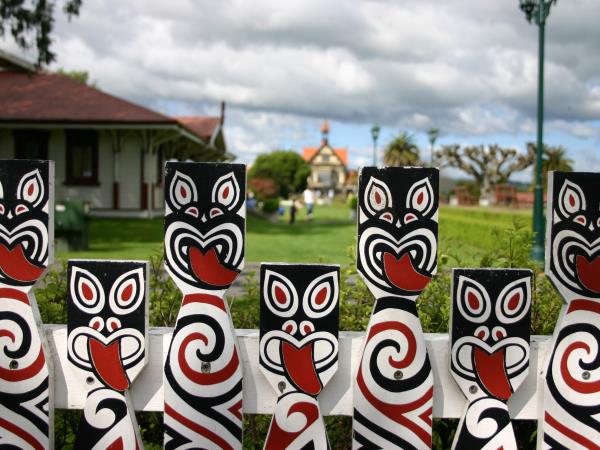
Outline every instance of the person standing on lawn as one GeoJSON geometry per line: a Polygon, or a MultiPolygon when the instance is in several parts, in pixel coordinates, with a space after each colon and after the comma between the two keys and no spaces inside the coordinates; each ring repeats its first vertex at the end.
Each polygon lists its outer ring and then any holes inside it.
{"type": "Polygon", "coordinates": [[[312,190],[308,187],[304,190],[303,195],[305,205],[306,203],[307,211],[307,219],[310,220],[312,219],[312,215],[314,206],[314,194],[312,190]]]}

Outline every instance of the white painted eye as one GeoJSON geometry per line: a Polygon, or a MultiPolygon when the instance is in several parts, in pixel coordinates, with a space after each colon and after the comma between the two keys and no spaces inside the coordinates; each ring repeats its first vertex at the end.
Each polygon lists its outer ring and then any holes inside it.
{"type": "Polygon", "coordinates": [[[321,318],[331,313],[338,303],[339,293],[338,271],[333,271],[320,276],[311,282],[304,293],[303,302],[303,309],[307,316],[312,319],[321,318]]]}
{"type": "Polygon", "coordinates": [[[240,196],[240,188],[233,172],[230,172],[219,178],[215,183],[212,194],[212,199],[213,203],[217,203],[230,210],[234,209],[238,203],[240,196]]]}
{"type": "Polygon", "coordinates": [[[22,200],[30,204],[34,207],[37,207],[42,201],[44,197],[44,185],[39,168],[24,175],[19,182],[17,190],[17,199],[22,200]]]}
{"type": "Polygon", "coordinates": [[[298,308],[298,298],[296,290],[291,281],[282,275],[270,270],[266,270],[262,287],[262,292],[267,306],[272,313],[281,317],[290,317],[294,315],[298,308]]]}
{"type": "Polygon", "coordinates": [[[425,216],[432,211],[434,202],[434,194],[432,186],[428,178],[425,178],[412,185],[407,195],[406,204],[407,208],[415,210],[425,216]]]}
{"type": "Polygon", "coordinates": [[[171,202],[176,209],[179,209],[193,202],[197,202],[197,194],[195,185],[191,177],[176,170],[170,185],[169,194],[171,202]]]}
{"type": "Polygon", "coordinates": [[[559,210],[565,218],[577,213],[586,209],[585,197],[580,187],[568,180],[565,181],[559,192],[559,210]]]}
{"type": "Polygon", "coordinates": [[[462,315],[468,320],[477,323],[483,323],[489,318],[491,311],[491,301],[486,290],[480,283],[465,276],[461,275],[459,278],[457,292],[457,306],[462,315]]]}
{"type": "Polygon", "coordinates": [[[392,207],[392,197],[386,184],[374,177],[371,177],[366,187],[363,199],[364,206],[371,216],[375,216],[379,212],[383,211],[384,209],[392,207]]]}
{"type": "Polygon", "coordinates": [[[71,300],[80,310],[87,314],[97,314],[103,309],[105,300],[104,293],[100,282],[97,277],[90,272],[77,266],[72,266],[70,276],[69,289],[71,300]]]}
{"type": "Polygon", "coordinates": [[[112,310],[115,314],[122,315],[128,314],[136,310],[144,300],[145,294],[144,269],[141,267],[125,273],[118,278],[112,285],[109,295],[109,302],[112,310]]]}
{"type": "Polygon", "coordinates": [[[496,303],[495,312],[498,319],[501,323],[506,324],[514,323],[520,320],[529,312],[531,303],[531,277],[526,277],[512,282],[503,288],[496,303]]]}

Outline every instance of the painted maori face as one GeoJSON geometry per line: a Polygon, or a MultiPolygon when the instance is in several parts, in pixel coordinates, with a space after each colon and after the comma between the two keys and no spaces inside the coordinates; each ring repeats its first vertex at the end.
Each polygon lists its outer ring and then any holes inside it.
{"type": "Polygon", "coordinates": [[[596,299],[600,297],[600,173],[570,173],[556,172],[549,174],[549,184],[550,202],[548,206],[552,213],[551,221],[548,232],[549,250],[547,256],[547,271],[564,298],[568,298],[577,295],[596,299]]]}
{"type": "Polygon", "coordinates": [[[77,367],[85,371],[94,373],[99,381],[108,387],[117,391],[125,391],[146,363],[147,295],[147,263],[130,261],[94,261],[72,260],[68,266],[68,358],[77,367]]]}
{"type": "Polygon", "coordinates": [[[243,267],[244,256],[245,206],[245,166],[237,164],[187,163],[167,162],[166,173],[165,251],[167,268],[181,289],[198,288],[214,291],[225,290],[236,279],[243,267]]]}
{"type": "Polygon", "coordinates": [[[27,160],[0,160],[0,283],[9,285],[26,286],[32,285],[40,278],[50,259],[49,232],[49,213],[51,194],[50,175],[51,163],[47,161],[27,160]]]}
{"type": "Polygon", "coordinates": [[[523,381],[527,374],[529,366],[529,346],[532,273],[528,270],[490,269],[454,269],[453,274],[453,303],[451,333],[451,371],[463,391],[468,398],[487,396],[506,401],[523,381]]]}
{"type": "Polygon", "coordinates": [[[437,269],[438,187],[438,170],[426,168],[384,168],[364,167],[360,173],[358,204],[359,208],[357,266],[359,271],[376,298],[392,295],[415,297],[426,287],[437,269]]]}
{"type": "Polygon", "coordinates": [[[314,396],[318,395],[337,369],[339,305],[339,267],[330,265],[262,264],[260,269],[261,289],[260,331],[260,362],[261,368],[275,389],[281,392],[295,390],[314,396]],[[280,384],[283,380],[286,388],[281,390],[280,384]]]}

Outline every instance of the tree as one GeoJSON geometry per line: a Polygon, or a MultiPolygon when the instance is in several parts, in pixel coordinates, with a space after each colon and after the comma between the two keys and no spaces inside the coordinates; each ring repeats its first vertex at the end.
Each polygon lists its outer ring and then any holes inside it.
{"type": "Polygon", "coordinates": [[[303,191],[306,187],[307,183],[307,179],[311,172],[309,165],[305,162],[299,154],[290,150],[277,150],[270,153],[259,155],[253,164],[248,174],[249,180],[257,179],[271,179],[278,187],[278,195],[287,198],[290,193],[298,193],[303,191]]]}
{"type": "Polygon", "coordinates": [[[88,86],[96,88],[97,86],[96,82],[90,80],[88,71],[71,70],[71,71],[63,69],[64,68],[59,68],[57,71],[58,74],[68,77],[72,79],[88,86]]]}
{"type": "MultiPolygon", "coordinates": [[[[551,146],[543,145],[542,166],[542,171],[543,183],[544,189],[547,185],[547,175],[549,171],[558,171],[569,172],[574,170],[573,160],[569,159],[566,154],[567,152],[566,148],[562,146],[551,146]]],[[[528,149],[535,154],[537,147],[535,143],[527,143],[528,149]]],[[[535,186],[535,180],[532,181],[532,186],[535,186]]]]}
{"type": "MultiPolygon", "coordinates": [[[[54,23],[54,8],[57,0],[0,0],[0,38],[9,32],[21,49],[36,48],[38,54],[37,67],[53,62],[57,57],[51,50],[51,35],[54,23]]],[[[65,0],[63,11],[70,18],[78,15],[83,0],[65,0]]]]}
{"type": "Polygon", "coordinates": [[[434,156],[434,147],[437,140],[439,136],[440,130],[437,128],[432,128],[427,131],[429,143],[430,143],[430,157],[431,165],[433,168],[434,156]]]}
{"type": "Polygon", "coordinates": [[[442,167],[453,167],[473,176],[480,189],[482,200],[492,201],[492,187],[497,184],[506,183],[513,173],[523,170],[533,164],[535,154],[528,145],[528,153],[523,154],[512,148],[503,148],[497,145],[491,145],[485,148],[484,145],[464,147],[456,144],[443,146],[440,151],[436,152],[437,163],[442,167]]]}
{"type": "Polygon", "coordinates": [[[384,151],[384,162],[386,166],[413,166],[418,164],[419,160],[419,150],[414,141],[414,137],[406,132],[404,132],[396,137],[390,142],[387,145],[384,151]]]}

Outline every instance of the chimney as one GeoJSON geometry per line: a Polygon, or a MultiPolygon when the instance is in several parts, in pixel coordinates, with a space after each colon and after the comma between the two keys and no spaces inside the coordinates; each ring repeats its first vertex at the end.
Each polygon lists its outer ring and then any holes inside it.
{"type": "Polygon", "coordinates": [[[321,127],[322,139],[322,145],[328,145],[328,144],[329,125],[327,119],[325,119],[321,127]]]}

